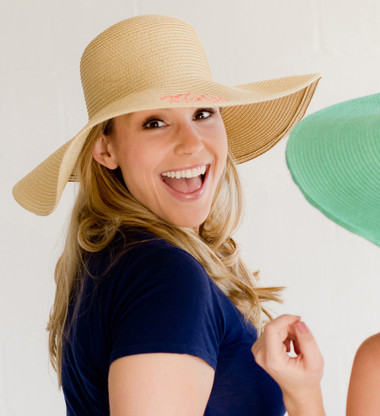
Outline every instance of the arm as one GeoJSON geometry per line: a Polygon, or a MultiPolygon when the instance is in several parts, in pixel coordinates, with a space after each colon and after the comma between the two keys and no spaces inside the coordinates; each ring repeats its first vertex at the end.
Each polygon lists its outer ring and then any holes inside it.
{"type": "Polygon", "coordinates": [[[380,334],[377,334],[364,341],[357,351],[353,365],[348,392],[347,403],[347,407],[346,416],[374,416],[379,415],[380,409],[380,397],[379,393],[380,379],[380,334]]]}
{"type": "Polygon", "coordinates": [[[291,315],[282,315],[266,325],[262,336],[253,344],[252,351],[258,364],[266,370],[278,383],[283,393],[284,403],[289,416],[325,416],[320,385],[323,372],[323,360],[313,336],[307,327],[298,317],[291,315]],[[288,353],[290,349],[290,342],[293,342],[296,357],[290,357],[288,353]]]}
{"type": "Polygon", "coordinates": [[[115,287],[110,315],[108,319],[112,343],[111,362],[108,379],[111,416],[203,416],[211,392],[220,344],[223,334],[223,314],[213,293],[210,281],[203,269],[191,256],[179,249],[169,246],[166,242],[156,241],[152,244],[142,244],[135,247],[133,261],[122,269],[122,277],[115,287]]]}
{"type": "Polygon", "coordinates": [[[149,353],[128,356],[118,359],[111,364],[109,374],[109,388],[110,410],[111,416],[172,416],[199,416],[203,415],[210,395],[214,378],[214,369],[200,358],[185,354],[163,353],[149,353]]]}

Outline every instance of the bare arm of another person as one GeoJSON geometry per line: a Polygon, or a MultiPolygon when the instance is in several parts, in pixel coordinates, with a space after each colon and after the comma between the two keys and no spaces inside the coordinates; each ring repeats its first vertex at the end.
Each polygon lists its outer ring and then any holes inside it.
{"type": "Polygon", "coordinates": [[[364,341],[357,351],[353,365],[348,392],[346,416],[378,416],[380,412],[380,333],[370,337],[364,341]]]}
{"type": "Polygon", "coordinates": [[[263,335],[253,344],[252,349],[256,362],[268,372],[279,385],[282,391],[285,406],[289,416],[325,416],[323,405],[320,383],[323,373],[323,359],[313,335],[304,323],[300,321],[299,317],[292,315],[283,315],[270,322],[265,326],[263,335]],[[293,342],[296,357],[289,357],[290,342],[293,342]]]}
{"type": "Polygon", "coordinates": [[[111,416],[199,416],[203,415],[212,389],[215,371],[210,365],[200,358],[186,354],[166,353],[145,353],[122,357],[116,360],[111,364],[108,378],[109,388],[110,412],[111,416]]]}

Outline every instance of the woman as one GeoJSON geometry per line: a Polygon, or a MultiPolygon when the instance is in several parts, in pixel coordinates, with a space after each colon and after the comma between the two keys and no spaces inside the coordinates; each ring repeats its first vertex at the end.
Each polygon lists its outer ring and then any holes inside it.
{"type": "Polygon", "coordinates": [[[268,324],[261,339],[252,348],[262,324],[263,301],[278,299],[278,288],[258,288],[254,278],[241,259],[231,235],[239,222],[241,210],[241,191],[235,165],[259,155],[274,145],[303,116],[319,79],[318,75],[297,76],[228,88],[212,80],[205,54],[197,34],[191,26],[176,18],[148,15],[125,20],[104,31],[88,45],[81,59],[81,76],[90,120],[80,133],[54,153],[15,186],[13,195],[22,206],[40,215],[47,215],[55,209],[67,180],[80,180],[80,185],[64,250],[56,268],[57,292],[48,327],[51,358],[62,384],[69,415],[252,415],[284,415],[283,400],[291,415],[324,415],[320,393],[323,361],[310,332],[297,316],[282,316],[268,324]],[[290,358],[286,353],[293,341],[298,358],[290,358]],[[260,365],[277,380],[278,384],[256,364],[252,352],[260,365]]]}
{"type": "MultiPolygon", "coordinates": [[[[340,225],[380,246],[380,158],[380,93],[340,103],[317,112],[304,119],[291,133],[287,148],[287,162],[294,179],[308,200],[328,217],[340,225]]],[[[378,394],[380,379],[380,334],[376,334],[363,342],[356,355],[352,370],[347,399],[347,416],[377,416],[380,412],[380,399],[378,394]]]]}

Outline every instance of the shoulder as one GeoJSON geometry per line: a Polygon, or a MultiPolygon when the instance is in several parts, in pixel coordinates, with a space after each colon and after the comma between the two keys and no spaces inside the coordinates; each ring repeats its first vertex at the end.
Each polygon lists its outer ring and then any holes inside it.
{"type": "Polygon", "coordinates": [[[153,234],[143,231],[128,231],[120,230],[109,245],[100,252],[90,253],[87,259],[87,263],[91,269],[98,271],[106,269],[108,265],[117,266],[124,266],[127,262],[129,266],[136,266],[140,265],[146,268],[151,268],[157,263],[171,267],[183,264],[191,267],[204,270],[200,263],[186,251],[153,234]]]}
{"type": "Polygon", "coordinates": [[[366,339],[361,345],[357,351],[352,369],[349,386],[347,400],[347,416],[357,416],[361,415],[372,416],[378,415],[378,410],[380,407],[380,397],[378,394],[378,390],[380,383],[380,334],[376,334],[366,339]]]}
{"type": "Polygon", "coordinates": [[[191,255],[186,251],[172,244],[161,238],[154,236],[145,234],[133,242],[125,253],[126,258],[133,264],[142,266],[151,269],[158,265],[166,269],[170,269],[185,268],[189,270],[196,270],[199,272],[205,273],[205,272],[201,264],[191,255]]]}
{"type": "Polygon", "coordinates": [[[187,252],[163,239],[148,233],[138,233],[131,236],[128,235],[126,244],[113,244],[113,257],[118,259],[111,271],[113,276],[119,276],[119,279],[133,286],[142,285],[146,287],[159,284],[162,286],[179,286],[184,290],[195,290],[201,287],[205,290],[211,290],[212,282],[202,266],[194,257],[187,252]]]}
{"type": "Polygon", "coordinates": [[[369,368],[373,368],[380,372],[380,333],[373,335],[368,338],[362,343],[358,349],[357,354],[356,352],[355,362],[359,362],[362,364],[368,365],[369,368]]]}

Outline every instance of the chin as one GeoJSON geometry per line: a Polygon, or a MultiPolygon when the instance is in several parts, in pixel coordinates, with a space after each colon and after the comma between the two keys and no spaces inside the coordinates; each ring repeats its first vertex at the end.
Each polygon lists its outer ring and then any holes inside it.
{"type": "Polygon", "coordinates": [[[169,222],[172,224],[178,227],[183,228],[189,228],[198,229],[200,225],[204,222],[204,220],[202,221],[189,221],[173,222],[169,222]]]}
{"type": "Polygon", "coordinates": [[[209,212],[209,210],[206,214],[200,215],[188,215],[181,218],[165,218],[166,221],[178,227],[185,228],[193,228],[198,229],[201,224],[207,219],[209,212]]]}

